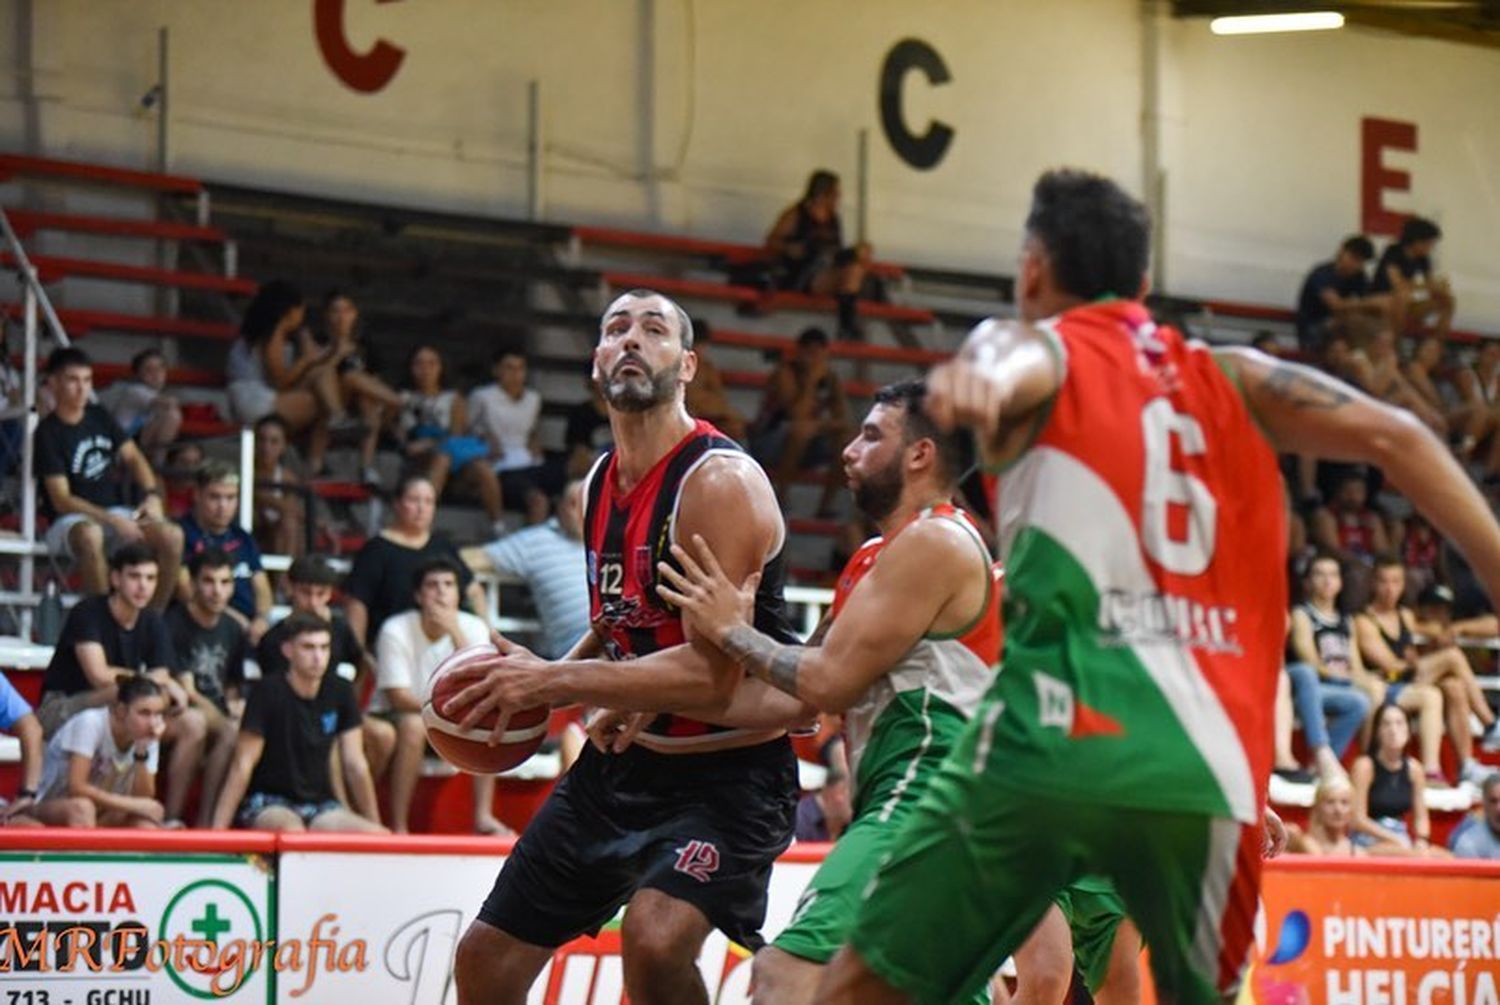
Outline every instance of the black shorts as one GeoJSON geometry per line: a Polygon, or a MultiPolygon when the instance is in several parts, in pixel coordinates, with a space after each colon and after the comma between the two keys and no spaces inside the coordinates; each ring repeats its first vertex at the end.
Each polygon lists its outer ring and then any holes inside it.
{"type": "Polygon", "coordinates": [[[596,934],[639,889],[649,888],[694,905],[735,943],[758,950],[772,863],[791,844],[798,791],[796,761],[785,737],[755,746],[702,754],[664,755],[635,745],[622,754],[601,754],[589,744],[520,837],[477,918],[529,944],[555,948],[583,934],[596,934]]]}

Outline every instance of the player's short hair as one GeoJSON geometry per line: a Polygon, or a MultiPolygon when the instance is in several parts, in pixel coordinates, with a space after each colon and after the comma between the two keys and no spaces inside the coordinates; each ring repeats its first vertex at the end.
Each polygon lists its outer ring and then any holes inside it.
{"type": "Polygon", "coordinates": [[[1151,218],[1145,206],[1105,176],[1075,169],[1058,169],[1045,172],[1034,185],[1032,204],[1025,224],[1027,232],[1045,248],[1056,284],[1069,295],[1088,301],[1108,296],[1134,299],[1139,295],[1150,260],[1151,218]]]}
{"type": "Polygon", "coordinates": [[[457,581],[462,579],[461,571],[457,562],[445,556],[437,556],[421,562],[415,569],[412,576],[411,585],[414,592],[420,590],[429,575],[446,572],[452,574],[457,581]]]}
{"type": "Polygon", "coordinates": [[[294,584],[321,586],[335,586],[340,577],[322,554],[307,554],[294,559],[288,570],[288,579],[294,584]]]}
{"type": "Polygon", "coordinates": [[[88,354],[83,350],[74,346],[68,346],[55,349],[47,359],[46,372],[48,376],[57,375],[66,369],[74,367],[92,368],[92,361],[88,354]]]}
{"type": "Polygon", "coordinates": [[[125,568],[147,564],[158,564],[157,556],[150,546],[142,541],[138,541],[121,545],[111,555],[109,561],[109,567],[111,571],[123,571],[125,568]]]}
{"type": "Polygon", "coordinates": [[[191,579],[196,579],[204,569],[218,569],[225,568],[233,570],[234,560],[222,549],[215,547],[210,547],[196,553],[189,558],[187,566],[191,579]]]}
{"type": "Polygon", "coordinates": [[[1423,241],[1442,239],[1442,230],[1435,222],[1429,219],[1417,216],[1413,216],[1405,220],[1401,229],[1398,243],[1403,246],[1423,241]]]}
{"type": "Polygon", "coordinates": [[[1372,241],[1367,237],[1361,234],[1357,234],[1346,237],[1341,246],[1341,250],[1353,255],[1363,262],[1371,260],[1375,257],[1375,250],[1372,241]]]}
{"type": "Polygon", "coordinates": [[[284,641],[291,641],[302,635],[312,633],[332,633],[332,626],[329,621],[309,612],[301,611],[293,611],[284,621],[284,641]]]}
{"type": "Polygon", "coordinates": [[[240,481],[240,474],[237,468],[222,460],[212,459],[204,462],[198,469],[195,475],[196,486],[201,489],[215,484],[232,482],[237,485],[240,481]]]}
{"type": "Polygon", "coordinates": [[[162,689],[158,683],[143,674],[121,674],[116,677],[117,682],[116,703],[127,707],[143,698],[162,696],[162,689]]]}
{"type": "Polygon", "coordinates": [[[922,378],[909,378],[878,388],[872,397],[875,405],[901,405],[904,409],[903,423],[905,439],[908,444],[920,439],[931,439],[936,447],[941,477],[944,484],[955,485],[962,480],[972,461],[972,442],[967,433],[942,431],[933,421],[925,409],[926,384],[922,378]]]}
{"type": "MultiPolygon", "coordinates": [[[[684,350],[692,350],[694,343],[694,328],[692,319],[682,306],[671,298],[657,291],[644,288],[635,288],[622,293],[611,301],[611,305],[624,297],[639,299],[655,297],[661,298],[669,305],[679,324],[680,340],[684,350]]],[[[601,331],[607,315],[600,319],[601,331]]]]}

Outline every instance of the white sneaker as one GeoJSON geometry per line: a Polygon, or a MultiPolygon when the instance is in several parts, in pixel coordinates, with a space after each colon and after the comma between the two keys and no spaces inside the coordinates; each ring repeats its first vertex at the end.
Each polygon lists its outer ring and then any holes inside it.
{"type": "Polygon", "coordinates": [[[1500,719],[1483,734],[1479,745],[1482,751],[1488,753],[1500,753],[1500,719]]]}

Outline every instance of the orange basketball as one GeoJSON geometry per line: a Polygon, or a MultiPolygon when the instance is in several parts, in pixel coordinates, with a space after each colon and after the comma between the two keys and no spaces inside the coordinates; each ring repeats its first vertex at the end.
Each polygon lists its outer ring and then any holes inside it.
{"type": "Polygon", "coordinates": [[[429,679],[428,695],[421,712],[430,743],[447,762],[460,770],[474,774],[496,774],[517,766],[535,753],[548,733],[550,706],[542,705],[513,712],[499,743],[490,745],[488,738],[498,719],[498,712],[491,712],[474,729],[459,730],[458,723],[465,713],[452,720],[439,711],[444,704],[462,689],[464,683],[453,678],[454,672],[479,660],[493,657],[496,651],[493,645],[485,643],[457,650],[441,662],[429,679]]]}

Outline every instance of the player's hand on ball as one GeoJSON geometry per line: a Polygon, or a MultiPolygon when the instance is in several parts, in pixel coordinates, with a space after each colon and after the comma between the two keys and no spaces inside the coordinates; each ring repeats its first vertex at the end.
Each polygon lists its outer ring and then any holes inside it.
{"type": "Polygon", "coordinates": [[[752,573],[739,587],[729,580],[706,541],[695,533],[691,542],[697,558],[675,542],[671,547],[672,554],[682,568],[681,573],[667,563],[658,563],[658,571],[664,581],[657,586],[659,596],[682,610],[695,632],[719,646],[732,628],[750,623],[753,618],[754,603],[761,577],[759,572],[752,573]]]}
{"type": "Polygon", "coordinates": [[[458,725],[461,730],[472,730],[492,712],[500,712],[488,740],[492,745],[500,743],[508,725],[510,712],[551,703],[551,689],[557,675],[552,665],[523,648],[495,634],[505,646],[497,645],[497,652],[493,657],[477,661],[453,672],[453,679],[465,686],[443,706],[442,713],[451,717],[464,714],[458,725]]]}
{"type": "Polygon", "coordinates": [[[603,753],[621,753],[634,743],[635,739],[652,718],[655,713],[627,712],[609,709],[599,709],[589,721],[586,730],[589,740],[597,750],[603,753]]]}

